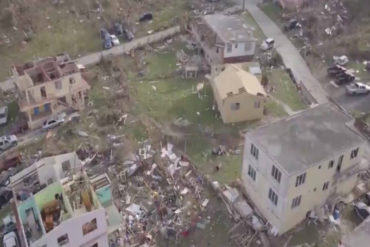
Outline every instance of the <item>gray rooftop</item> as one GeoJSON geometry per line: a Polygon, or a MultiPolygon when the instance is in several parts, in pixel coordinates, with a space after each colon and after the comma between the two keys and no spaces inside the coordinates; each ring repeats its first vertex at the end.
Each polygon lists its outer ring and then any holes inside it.
{"type": "Polygon", "coordinates": [[[251,138],[253,143],[265,152],[276,161],[289,173],[294,173],[304,170],[310,166],[326,159],[333,158],[340,152],[354,147],[363,143],[364,141],[360,134],[350,127],[350,123],[353,119],[342,112],[334,104],[329,103],[320,105],[287,118],[251,131],[246,134],[251,138]]]}
{"type": "Polygon", "coordinates": [[[253,34],[253,30],[248,26],[239,18],[235,16],[228,16],[220,14],[209,15],[203,16],[204,21],[216,32],[220,39],[226,43],[229,42],[241,42],[245,41],[254,40],[253,34]]]}

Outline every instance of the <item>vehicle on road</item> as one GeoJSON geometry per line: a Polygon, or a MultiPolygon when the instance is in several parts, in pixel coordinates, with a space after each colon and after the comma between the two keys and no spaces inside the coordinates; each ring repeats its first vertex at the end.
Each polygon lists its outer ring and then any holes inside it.
{"type": "Polygon", "coordinates": [[[13,231],[11,232],[10,232],[4,235],[3,240],[3,246],[6,247],[16,247],[20,246],[16,233],[13,231]]]}
{"type": "Polygon", "coordinates": [[[0,109],[0,125],[4,125],[6,124],[8,119],[7,120],[8,116],[8,107],[6,106],[2,107],[0,109]]]}
{"type": "Polygon", "coordinates": [[[0,139],[0,152],[2,152],[12,147],[17,145],[18,141],[17,137],[14,135],[9,135],[5,136],[1,136],[0,139]]]}
{"type": "Polygon", "coordinates": [[[349,95],[366,95],[370,93],[370,86],[369,86],[365,84],[360,82],[356,82],[346,86],[346,93],[349,95]]]}
{"type": "Polygon", "coordinates": [[[266,51],[273,48],[274,47],[274,43],[275,43],[274,39],[270,38],[266,38],[268,39],[265,39],[262,43],[260,47],[261,50],[266,51]]]}
{"type": "Polygon", "coordinates": [[[53,117],[50,118],[45,121],[44,122],[42,128],[46,130],[51,129],[60,125],[65,122],[65,114],[60,114],[60,115],[53,117]]]}

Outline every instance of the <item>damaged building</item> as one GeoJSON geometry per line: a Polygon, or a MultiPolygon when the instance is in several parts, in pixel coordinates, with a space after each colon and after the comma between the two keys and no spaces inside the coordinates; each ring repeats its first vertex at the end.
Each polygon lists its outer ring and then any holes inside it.
{"type": "Polygon", "coordinates": [[[110,235],[117,231],[120,225],[122,218],[112,201],[111,182],[106,174],[90,178],[85,174],[82,163],[74,152],[61,155],[43,158],[11,178],[11,184],[15,198],[17,229],[23,246],[109,246],[108,241],[110,235]]]}
{"type": "Polygon", "coordinates": [[[231,123],[244,121],[261,119],[263,117],[264,107],[267,95],[257,76],[245,70],[242,64],[227,64],[223,70],[211,80],[211,84],[215,100],[223,121],[225,123],[231,123]]]}
{"type": "Polygon", "coordinates": [[[249,196],[259,210],[268,221],[275,233],[283,234],[305,219],[307,215],[328,215],[339,200],[343,200],[354,188],[358,180],[357,174],[360,170],[360,165],[366,143],[362,136],[352,126],[353,119],[331,103],[321,105],[268,125],[260,127],[247,133],[245,139],[242,175],[243,184],[249,196]]]}
{"type": "Polygon", "coordinates": [[[90,87],[81,75],[81,72],[77,64],[73,62],[67,54],[61,54],[54,57],[45,58],[39,61],[35,61],[12,67],[12,71],[18,96],[18,103],[20,110],[27,118],[28,127],[32,129],[42,126],[43,122],[50,117],[68,109],[80,110],[84,108],[85,104],[85,98],[90,87]]]}
{"type": "Polygon", "coordinates": [[[199,18],[190,24],[190,31],[196,41],[200,46],[208,63],[211,65],[216,64],[231,63],[248,61],[252,60],[255,53],[256,39],[254,38],[252,29],[245,24],[241,19],[235,16],[228,16],[220,14],[215,14],[211,15],[206,15],[199,18]]]}

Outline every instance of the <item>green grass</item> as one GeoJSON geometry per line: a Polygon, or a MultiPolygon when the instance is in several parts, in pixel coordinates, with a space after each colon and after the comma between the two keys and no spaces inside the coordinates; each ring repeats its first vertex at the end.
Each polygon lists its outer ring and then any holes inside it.
{"type": "Polygon", "coordinates": [[[267,115],[270,115],[276,117],[283,117],[288,115],[281,104],[278,103],[272,99],[269,99],[265,105],[265,107],[267,115]]]}
{"type": "Polygon", "coordinates": [[[302,101],[298,92],[294,84],[289,76],[287,72],[281,69],[274,69],[267,72],[268,80],[269,78],[269,84],[274,87],[273,95],[278,99],[290,107],[294,111],[305,109],[306,107],[302,101]]]}
{"type": "Polygon", "coordinates": [[[8,108],[8,121],[6,125],[0,127],[0,134],[2,135],[6,133],[13,125],[15,123],[19,116],[19,107],[17,103],[17,101],[14,101],[7,104],[8,108]]]}

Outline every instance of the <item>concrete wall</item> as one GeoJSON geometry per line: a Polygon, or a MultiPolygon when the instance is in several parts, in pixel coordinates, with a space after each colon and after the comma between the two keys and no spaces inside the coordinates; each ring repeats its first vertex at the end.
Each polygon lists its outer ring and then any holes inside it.
{"type": "Polygon", "coordinates": [[[99,247],[108,247],[107,230],[107,225],[105,215],[105,209],[101,208],[96,210],[86,213],[82,215],[76,216],[63,222],[51,231],[46,234],[40,239],[36,242],[31,245],[32,247],[41,246],[45,244],[48,246],[59,246],[57,239],[64,234],[68,234],[68,244],[62,246],[64,247],[87,246],[86,244],[93,244],[97,242],[99,247]],[[97,222],[97,229],[85,235],[83,235],[82,227],[85,223],[89,222],[95,218],[97,222]]]}
{"type": "Polygon", "coordinates": [[[354,187],[357,181],[356,173],[350,176],[339,183],[336,182],[337,170],[337,162],[340,155],[344,155],[341,171],[340,173],[345,173],[360,163],[363,152],[363,145],[350,148],[334,154],[328,159],[318,163],[306,170],[305,169],[294,174],[287,174],[277,162],[275,162],[254,143],[259,150],[259,157],[257,161],[250,153],[251,141],[247,135],[245,141],[242,176],[244,186],[248,194],[265,218],[274,226],[278,228],[280,234],[286,232],[305,219],[307,212],[326,203],[328,197],[334,194],[344,196],[350,192],[354,187]],[[271,176],[272,164],[276,166],[282,174],[280,184],[271,176]],[[268,193],[270,187],[278,194],[278,204],[276,207],[268,198],[268,193]],[[305,183],[297,187],[295,186],[297,176],[302,174],[306,171],[306,176],[305,183]],[[256,181],[253,181],[248,175],[248,167],[250,163],[256,171],[256,181]],[[301,196],[301,201],[299,206],[292,208],[292,200],[298,196],[301,196]],[[351,151],[359,146],[360,148],[357,157],[350,160],[351,151]],[[325,182],[329,182],[329,186],[327,190],[323,190],[323,186],[325,182]],[[334,166],[329,169],[329,161],[334,159],[334,166]]]}

